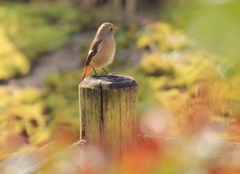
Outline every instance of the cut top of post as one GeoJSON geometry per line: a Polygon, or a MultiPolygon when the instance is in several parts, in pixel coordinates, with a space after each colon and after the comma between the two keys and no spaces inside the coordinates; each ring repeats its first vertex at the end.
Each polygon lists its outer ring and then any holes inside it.
{"type": "Polygon", "coordinates": [[[99,84],[101,84],[102,89],[115,89],[132,87],[136,87],[138,86],[136,82],[133,78],[129,76],[117,75],[99,75],[97,76],[90,76],[84,79],[84,80],[78,85],[82,87],[87,87],[92,89],[96,89],[100,88],[99,84]]]}

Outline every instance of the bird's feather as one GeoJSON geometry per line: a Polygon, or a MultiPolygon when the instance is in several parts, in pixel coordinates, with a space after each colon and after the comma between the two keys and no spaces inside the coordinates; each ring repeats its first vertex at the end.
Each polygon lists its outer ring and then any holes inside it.
{"type": "Polygon", "coordinates": [[[98,40],[91,45],[89,53],[87,58],[86,63],[85,65],[88,66],[92,59],[96,54],[99,50],[100,48],[101,42],[102,44],[103,39],[100,39],[98,40]]]}
{"type": "Polygon", "coordinates": [[[89,65],[87,66],[85,66],[84,71],[84,73],[81,81],[83,81],[84,78],[92,71],[92,67],[89,65]]]}

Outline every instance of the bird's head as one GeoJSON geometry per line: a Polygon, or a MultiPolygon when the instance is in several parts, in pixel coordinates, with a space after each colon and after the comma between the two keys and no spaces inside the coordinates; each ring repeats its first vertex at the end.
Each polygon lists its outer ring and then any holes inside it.
{"type": "Polygon", "coordinates": [[[114,36],[115,30],[117,29],[119,29],[112,24],[113,23],[106,22],[104,23],[99,27],[98,31],[100,34],[101,35],[106,36],[107,35],[114,36]]]}

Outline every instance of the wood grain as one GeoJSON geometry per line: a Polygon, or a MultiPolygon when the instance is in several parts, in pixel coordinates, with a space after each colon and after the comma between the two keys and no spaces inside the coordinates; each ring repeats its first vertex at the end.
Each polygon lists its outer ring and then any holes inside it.
{"type": "Polygon", "coordinates": [[[136,82],[132,77],[117,75],[108,75],[104,76],[99,76],[87,77],[80,83],[79,88],[80,122],[80,139],[86,138],[88,143],[99,145],[105,149],[107,149],[107,153],[113,157],[120,157],[124,152],[129,144],[136,141],[137,135],[137,112],[138,94],[137,92],[138,86],[136,82]]]}

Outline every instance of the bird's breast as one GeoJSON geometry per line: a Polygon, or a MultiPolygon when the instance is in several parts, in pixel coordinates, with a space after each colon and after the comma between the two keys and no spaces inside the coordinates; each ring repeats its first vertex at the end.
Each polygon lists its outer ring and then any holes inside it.
{"type": "Polygon", "coordinates": [[[114,38],[112,37],[113,38],[108,38],[103,40],[103,42],[99,45],[98,50],[96,54],[93,58],[91,62],[90,63],[91,66],[98,69],[98,68],[102,68],[112,63],[113,61],[116,49],[116,44],[114,38]]]}

